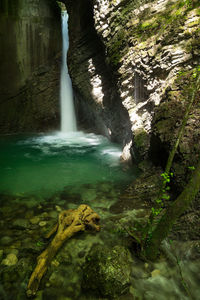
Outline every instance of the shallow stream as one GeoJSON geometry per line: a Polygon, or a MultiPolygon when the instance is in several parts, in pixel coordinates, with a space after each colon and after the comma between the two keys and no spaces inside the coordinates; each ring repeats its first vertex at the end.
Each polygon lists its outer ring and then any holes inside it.
{"type": "Polygon", "coordinates": [[[50,135],[4,136],[0,138],[1,159],[0,172],[1,176],[0,189],[0,299],[15,299],[20,300],[27,299],[26,292],[27,283],[35,266],[37,257],[47,246],[49,242],[45,236],[57,222],[59,211],[67,209],[74,209],[83,203],[89,205],[101,218],[101,231],[97,233],[81,233],[67,241],[55,257],[43,279],[35,299],[40,300],[52,299],[62,300],[107,299],[95,291],[86,291],[81,288],[83,269],[86,256],[94,244],[101,244],[107,246],[111,249],[116,245],[124,246],[132,251],[131,280],[128,293],[117,298],[108,298],[125,300],[132,299],[158,300],[173,299],[190,299],[184,287],[187,284],[193,299],[200,299],[199,276],[200,263],[194,249],[200,248],[198,243],[174,241],[173,245],[165,242],[165,251],[167,259],[163,256],[155,263],[147,263],[139,260],[132,250],[132,242],[125,228],[128,223],[131,227],[135,219],[144,219],[148,215],[149,209],[140,199],[131,194],[131,187],[138,175],[138,171],[128,169],[120,161],[121,150],[119,146],[111,143],[104,137],[92,134],[76,133],[69,134],[55,133],[50,135]]]}

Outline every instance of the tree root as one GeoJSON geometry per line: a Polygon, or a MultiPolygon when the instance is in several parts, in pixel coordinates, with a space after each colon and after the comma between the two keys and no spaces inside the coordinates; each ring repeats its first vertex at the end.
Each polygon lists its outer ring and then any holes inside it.
{"type": "Polygon", "coordinates": [[[48,247],[38,256],[37,261],[37,265],[30,278],[27,288],[27,296],[30,297],[35,295],[39,287],[40,282],[47,269],[53,258],[56,254],[58,250],[66,240],[73,236],[76,233],[80,231],[84,231],[92,229],[99,232],[100,228],[99,222],[100,218],[97,213],[95,213],[89,206],[82,204],[77,209],[73,209],[62,211],[59,215],[58,223],[51,231],[46,237],[48,238],[54,234],[57,230],[57,232],[55,236],[48,247]]]}

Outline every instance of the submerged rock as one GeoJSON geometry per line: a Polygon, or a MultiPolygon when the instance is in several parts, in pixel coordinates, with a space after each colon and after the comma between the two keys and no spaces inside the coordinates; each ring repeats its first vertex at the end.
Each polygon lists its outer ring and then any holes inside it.
{"type": "Polygon", "coordinates": [[[151,277],[155,277],[160,275],[160,273],[161,273],[159,269],[156,269],[151,272],[151,277]]]}
{"type": "Polygon", "coordinates": [[[22,229],[26,229],[30,227],[29,222],[28,220],[24,219],[17,219],[13,222],[13,226],[16,228],[22,229]]]}
{"type": "Polygon", "coordinates": [[[0,253],[0,262],[1,262],[3,255],[3,250],[1,248],[0,253]]]}
{"type": "Polygon", "coordinates": [[[96,196],[96,191],[93,189],[89,189],[85,191],[84,191],[81,196],[82,200],[86,202],[88,201],[89,202],[95,200],[95,199],[97,195],[96,196]]]}
{"type": "Polygon", "coordinates": [[[8,245],[12,243],[12,238],[8,236],[3,236],[5,237],[2,237],[0,241],[1,245],[5,245],[4,246],[8,245]]]}
{"type": "Polygon", "coordinates": [[[94,245],[86,258],[86,263],[84,269],[83,281],[82,285],[84,289],[88,289],[97,290],[104,296],[112,296],[112,297],[123,294],[127,291],[130,284],[130,280],[131,266],[130,262],[131,260],[130,254],[128,250],[121,246],[116,246],[112,249],[107,248],[103,245],[94,245]]]}
{"type": "Polygon", "coordinates": [[[8,266],[10,266],[14,265],[18,262],[18,258],[17,257],[14,253],[9,253],[11,254],[8,254],[6,258],[2,260],[1,264],[8,266]]]}
{"type": "Polygon", "coordinates": [[[34,216],[34,217],[30,219],[30,223],[34,225],[34,224],[38,224],[40,220],[41,219],[37,216],[34,216]]]}
{"type": "Polygon", "coordinates": [[[41,221],[39,224],[40,227],[42,227],[46,226],[47,222],[45,221],[41,221]]]}

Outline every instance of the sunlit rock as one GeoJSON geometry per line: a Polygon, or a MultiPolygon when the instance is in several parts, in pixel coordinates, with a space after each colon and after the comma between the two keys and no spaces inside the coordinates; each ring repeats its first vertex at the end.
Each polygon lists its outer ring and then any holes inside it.
{"type": "Polygon", "coordinates": [[[18,259],[16,255],[12,253],[10,254],[8,254],[6,258],[2,260],[1,264],[8,266],[10,266],[15,265],[18,261],[18,259]]]}

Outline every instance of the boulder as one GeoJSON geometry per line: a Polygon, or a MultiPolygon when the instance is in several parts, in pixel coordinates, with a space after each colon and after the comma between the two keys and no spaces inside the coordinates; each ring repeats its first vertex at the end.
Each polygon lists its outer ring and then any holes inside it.
{"type": "Polygon", "coordinates": [[[131,264],[131,257],[129,251],[122,246],[117,245],[111,249],[102,245],[94,245],[86,258],[85,266],[83,272],[83,277],[82,288],[87,289],[98,290],[102,296],[114,297],[122,294],[126,293],[129,287],[130,282],[131,264]]]}

